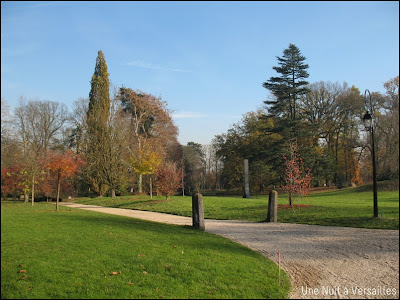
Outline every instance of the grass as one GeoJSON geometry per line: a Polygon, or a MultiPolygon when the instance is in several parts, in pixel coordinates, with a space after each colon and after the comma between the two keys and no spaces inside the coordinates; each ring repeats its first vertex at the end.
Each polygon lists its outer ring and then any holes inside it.
{"type": "Polygon", "coordinates": [[[241,298],[287,298],[290,287],[289,277],[281,270],[281,285],[277,282],[278,266],[260,254],[222,237],[193,229],[189,227],[155,223],[136,219],[63,207],[56,213],[54,205],[47,203],[23,204],[25,203],[1,203],[1,298],[44,299],[79,299],[96,298],[100,299],[145,298],[153,299],[162,298],[241,298]]]}
{"type": "MultiPolygon", "coordinates": [[[[294,204],[304,204],[308,207],[295,207],[291,209],[283,209],[278,211],[278,222],[318,225],[386,229],[399,229],[399,191],[378,191],[378,218],[373,218],[373,203],[372,192],[357,188],[339,190],[317,193],[296,201],[294,204]]],[[[268,196],[256,196],[251,199],[245,199],[240,196],[221,197],[217,196],[203,196],[205,218],[215,219],[244,220],[262,222],[267,218],[268,196]]],[[[125,196],[114,198],[84,198],[74,199],[78,203],[130,209],[144,210],[168,213],[190,217],[192,213],[191,208],[191,197],[175,196],[166,201],[164,197],[155,197],[151,199],[147,196],[125,196]]],[[[278,205],[288,204],[287,194],[278,195],[278,205]]]]}

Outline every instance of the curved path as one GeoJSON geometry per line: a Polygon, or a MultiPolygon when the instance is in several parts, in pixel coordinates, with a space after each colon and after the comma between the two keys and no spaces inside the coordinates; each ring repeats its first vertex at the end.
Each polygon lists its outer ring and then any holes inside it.
{"type": "MultiPolygon", "coordinates": [[[[303,298],[327,298],[331,299],[344,298],[363,299],[370,298],[399,298],[399,230],[380,230],[282,223],[259,223],[243,221],[217,220],[205,219],[205,231],[223,236],[242,244],[253,250],[261,253],[278,264],[277,253],[279,249],[281,256],[281,266],[290,277],[292,284],[292,291],[290,297],[294,299],[303,298]]],[[[192,225],[192,218],[160,213],[86,205],[65,202],[60,205],[137,218],[157,222],[181,225],[192,225]]]]}

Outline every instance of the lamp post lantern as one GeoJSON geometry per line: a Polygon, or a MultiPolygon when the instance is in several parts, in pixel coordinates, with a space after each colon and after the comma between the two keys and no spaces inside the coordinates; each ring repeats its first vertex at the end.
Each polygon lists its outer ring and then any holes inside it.
{"type": "Polygon", "coordinates": [[[378,209],[377,190],[376,167],[375,153],[374,130],[374,122],[372,117],[373,111],[371,94],[370,94],[369,90],[365,90],[364,99],[365,97],[365,107],[367,111],[363,118],[363,122],[366,129],[366,130],[371,132],[371,149],[373,169],[373,193],[374,213],[374,217],[378,217],[378,209]],[[368,103],[367,95],[367,91],[369,95],[369,101],[368,103]]]}

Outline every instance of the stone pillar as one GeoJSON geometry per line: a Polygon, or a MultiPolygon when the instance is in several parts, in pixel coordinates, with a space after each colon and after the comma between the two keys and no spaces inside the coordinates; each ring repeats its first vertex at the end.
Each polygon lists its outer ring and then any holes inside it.
{"type": "Polygon", "coordinates": [[[277,222],[277,211],[278,195],[277,191],[273,190],[272,189],[269,195],[268,210],[267,218],[266,222],[277,222]]]}
{"type": "Polygon", "coordinates": [[[195,191],[192,196],[192,213],[193,227],[196,229],[203,230],[204,232],[205,228],[204,215],[204,211],[202,195],[197,191],[195,191]]]}
{"type": "Polygon", "coordinates": [[[249,170],[248,159],[244,159],[244,194],[243,198],[252,198],[250,197],[249,182],[249,170]]]}

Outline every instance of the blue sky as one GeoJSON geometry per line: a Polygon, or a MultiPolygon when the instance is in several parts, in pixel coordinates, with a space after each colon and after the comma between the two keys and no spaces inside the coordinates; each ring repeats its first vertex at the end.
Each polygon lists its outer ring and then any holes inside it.
{"type": "Polygon", "coordinates": [[[179,140],[182,144],[192,141],[207,145],[215,135],[224,133],[246,113],[261,108],[268,95],[261,83],[278,74],[271,68],[277,65],[276,56],[281,56],[290,43],[295,44],[307,59],[310,83],[319,81],[344,82],[364,90],[384,92],[383,83],[399,74],[399,1],[314,2],[249,2],[159,2],[97,1],[89,2],[1,1],[1,96],[13,108],[17,107],[20,95],[30,99],[50,100],[65,103],[72,111],[72,102],[81,97],[88,97],[98,51],[102,50],[105,56],[111,81],[114,85],[138,89],[162,98],[173,112],[174,120],[180,131],[179,140]]]}

